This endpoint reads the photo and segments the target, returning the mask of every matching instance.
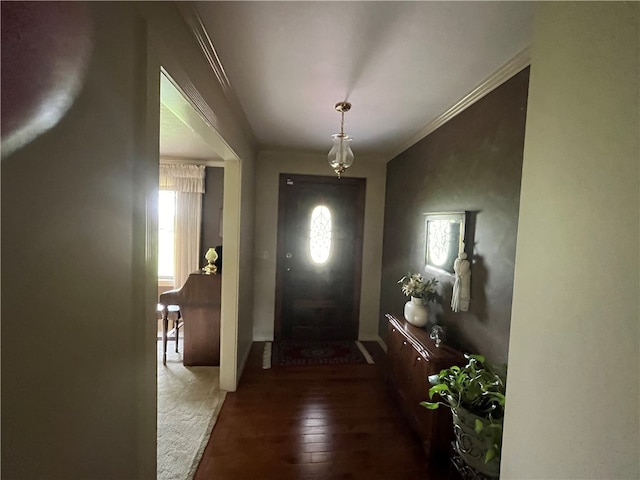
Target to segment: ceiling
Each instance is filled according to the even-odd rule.
[[[161,102],[160,121],[160,152],[162,157],[169,158],[208,160],[214,156],[213,149],[190,125],[176,115],[167,104]]]
[[[359,154],[383,155],[388,159],[421,138],[421,132],[512,59],[526,52],[532,36],[532,4],[528,2],[377,2],[279,2],[192,2],[200,18],[230,85],[227,91],[240,105],[261,149],[327,152],[331,146],[331,135],[340,131],[340,114],[333,108],[337,102],[347,100],[354,106],[345,116],[345,132],[354,137],[353,148],[357,160]]]
[[[220,138],[182,93],[171,78],[163,70],[160,79],[160,156],[163,161],[203,164],[209,166],[223,166],[224,162],[218,154],[220,150]]]

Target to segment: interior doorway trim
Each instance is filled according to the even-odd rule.
[[[198,133],[211,147],[224,171],[224,182],[223,203],[225,210],[222,226],[224,249],[224,272],[222,276],[221,299],[220,364],[220,389],[228,391],[235,391],[238,383],[238,323],[240,246],[241,159],[222,137],[215,127],[215,116],[184,71],[175,64],[170,67],[161,67],[162,72],[173,84],[181,94],[182,99],[175,98],[176,106],[170,110],[183,121],[198,125],[196,129]],[[188,115],[195,110],[198,114],[196,119]],[[188,103],[180,106],[180,101]]]

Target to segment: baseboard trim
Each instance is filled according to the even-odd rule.
[[[262,368],[265,369],[270,369],[272,365],[272,342],[268,341],[269,342],[264,342],[263,353],[262,364]]]
[[[365,346],[359,341],[356,341],[355,343],[369,365],[370,364],[374,364],[374,361],[370,354],[367,350]]]

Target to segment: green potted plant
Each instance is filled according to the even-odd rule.
[[[432,386],[429,390],[429,396],[431,400],[438,394],[439,401],[424,401],[419,404],[428,409],[436,409],[442,406],[450,408],[452,412],[457,451],[468,466],[489,476],[497,477],[499,473],[505,399],[506,365],[503,371],[493,367],[480,355],[464,354],[468,364],[462,367],[453,366],[427,378]]]

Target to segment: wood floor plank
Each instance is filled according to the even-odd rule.
[[[384,353],[376,342],[366,342],[366,346],[376,363],[333,366],[278,367],[262,370],[262,343],[254,343],[237,392],[228,393],[195,476],[195,480],[334,480],[452,480],[460,478],[446,466],[438,470],[428,468],[419,442],[396,407],[384,384]]]

